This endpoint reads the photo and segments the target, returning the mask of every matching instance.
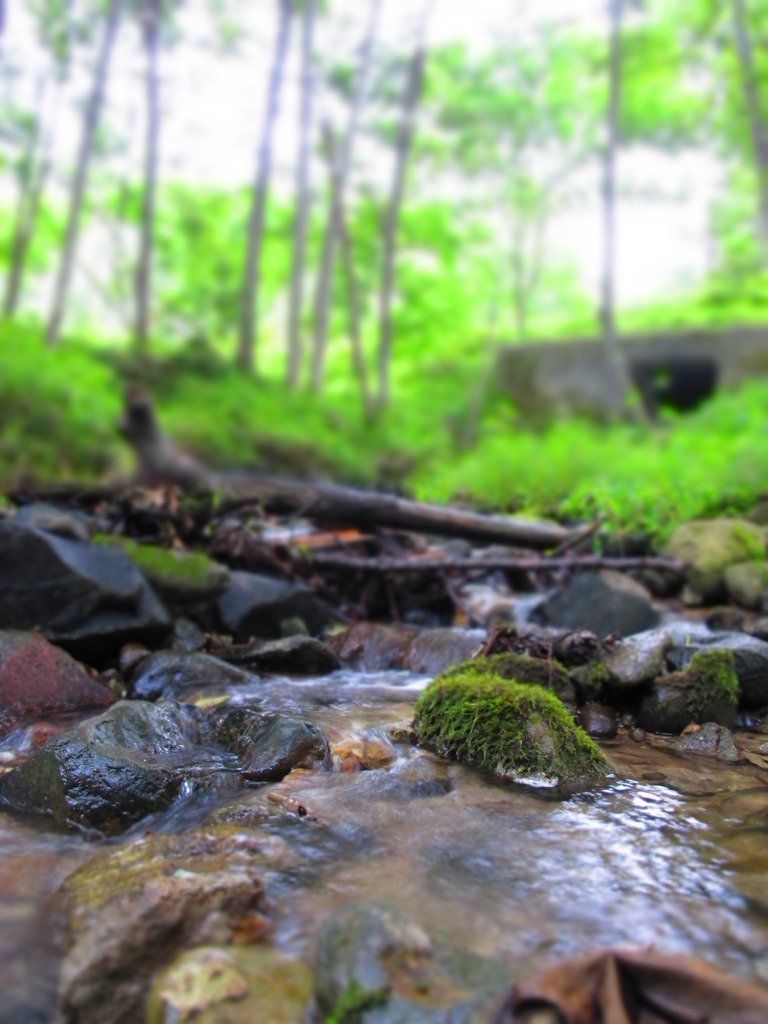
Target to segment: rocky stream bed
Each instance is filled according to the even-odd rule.
[[[608,571],[567,574],[542,590],[491,567],[436,589],[432,578],[396,580],[292,574],[263,522],[227,520],[181,540],[148,504],[61,509],[32,503],[8,508],[0,523],[0,1020],[9,1024],[168,1024],[172,1022],[382,1024],[713,1020],[738,1023],[768,1021],[768,644],[761,615],[766,537],[755,523],[726,521],[682,533],[669,556],[685,560],[684,578],[672,584],[656,566],[625,576]],[[574,1008],[564,992],[588,990],[594,963],[567,959],[605,952],[634,993],[618,1015],[602,982]],[[450,700],[464,686],[472,698],[459,739],[425,728],[435,700]],[[498,738],[487,734],[480,691],[518,732]],[[364,621],[382,601],[397,609],[399,621]],[[579,744],[590,744],[586,761],[572,760]]]

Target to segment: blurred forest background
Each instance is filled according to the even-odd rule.
[[[752,381],[683,417],[665,413],[653,424],[631,415],[609,426],[582,419],[527,425],[497,384],[497,346],[591,336],[601,339],[622,383],[616,336],[628,331],[766,323],[768,308],[768,0],[474,0],[34,0],[5,0],[0,38],[0,477],[89,478],[124,469],[128,461],[114,427],[126,381],[151,390],[168,433],[215,466],[252,465],[401,488],[420,497],[564,516],[602,515],[615,524],[663,529],[688,516],[746,506],[765,487],[768,381]]]

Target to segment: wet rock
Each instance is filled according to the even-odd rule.
[[[203,648],[206,643],[206,635],[195,623],[181,615],[174,622],[171,640],[171,648],[176,651],[187,653],[193,653]]]
[[[90,537],[88,516],[73,510],[63,509],[47,503],[36,502],[20,507],[14,517],[13,522],[19,526],[30,527],[73,540],[88,542]]]
[[[419,744],[443,756],[462,761],[472,767],[485,769],[500,778],[518,783],[542,792],[556,793],[571,790],[608,773],[608,765],[599,749],[573,721],[562,703],[551,693],[538,686],[524,685],[489,672],[485,674],[470,671],[464,674],[451,670],[433,681],[417,700],[415,728]]]
[[[753,622],[747,631],[751,636],[759,640],[768,641],[768,616],[764,617],[762,616]]]
[[[174,550],[151,545],[140,544],[130,538],[111,534],[98,534],[93,537],[94,543],[114,547],[124,552],[134,563],[164,601],[173,609],[194,608],[215,601],[229,585],[231,576],[230,571],[226,566],[216,562],[200,552]]]
[[[258,1021],[273,1024],[295,1024],[303,1019],[304,1010],[312,991],[312,972],[303,960],[285,955],[270,948],[236,946],[214,947],[208,946],[181,953],[154,981],[147,1005],[146,1024],[185,1024],[192,1021],[196,1024],[253,1024]]]
[[[608,671],[610,688],[614,690],[629,689],[650,682],[665,671],[665,658],[672,645],[672,636],[667,630],[649,630],[626,638],[603,653],[602,661]]]
[[[221,618],[226,629],[240,642],[254,637],[265,639],[278,638],[285,634],[281,626],[286,620],[299,617],[312,635],[322,631],[329,619],[328,613],[307,587],[264,575],[242,572],[232,572],[230,584],[219,599],[218,605]]]
[[[703,634],[693,632],[690,636],[679,634],[674,637],[674,643],[667,656],[671,666],[680,669],[688,665],[696,653],[709,650],[727,650],[732,652],[738,681],[740,706],[747,709],[758,709],[768,706],[768,642],[743,633]]]
[[[745,612],[741,609],[730,606],[723,606],[725,607],[715,608],[710,612],[705,621],[708,628],[714,632],[731,631],[743,631],[746,619]]]
[[[397,659],[408,644],[420,634],[419,628],[400,625],[387,625],[369,622],[362,622],[327,638],[327,643],[346,666],[368,672],[382,671],[392,667]]]
[[[67,539],[17,524],[11,519],[0,524],[0,623],[9,628],[28,629],[38,626],[48,639],[62,643],[69,649],[93,649],[97,647],[116,647],[128,639],[150,641],[163,635],[170,626],[169,616],[157,597],[128,557],[119,551]]]
[[[452,627],[426,630],[405,643],[394,659],[391,667],[431,676],[436,675],[451,666],[470,658],[478,649],[484,640],[484,633],[480,630],[468,630]]]
[[[243,834],[227,826],[182,834],[149,836],[98,854],[64,881],[59,894],[67,951],[61,966],[59,1008],[62,1020],[86,1024],[135,1024],[143,1019],[147,992],[155,972],[182,950],[204,943],[230,943],[240,929],[267,924],[264,887],[260,874],[274,859],[274,840]]]
[[[150,655],[150,650],[145,645],[134,643],[127,643],[121,648],[118,659],[118,663],[119,671],[125,676],[129,676],[134,673],[140,662]]]
[[[142,701],[120,701],[105,713],[58,734],[22,764],[0,777],[0,800],[14,810],[45,815],[61,826],[74,824],[116,835],[151,813],[166,809],[183,792],[230,791],[248,783],[279,779],[296,767],[318,767],[330,764],[326,739],[317,728],[284,715],[263,715],[251,708],[236,707],[197,709],[168,699],[154,704]]]
[[[331,741],[330,746],[334,768],[342,771],[367,770],[383,768],[393,763],[396,758],[396,752],[392,744],[382,736],[370,731],[361,735],[347,735]]]
[[[314,974],[317,1019],[355,1024],[474,1024],[491,1019],[491,1012],[510,973],[509,967],[474,956],[465,949],[458,953],[439,937],[433,939],[401,909],[389,903],[357,901],[341,907],[324,924],[318,939]]]
[[[545,600],[534,612],[534,619],[544,624],[569,629],[588,629],[601,637],[616,632],[626,636],[650,629],[659,624],[659,615],[652,606],[648,593],[639,583],[609,569],[598,572],[584,572],[576,576],[560,591]]]
[[[695,520],[684,524],[675,529],[664,546],[661,554],[689,563],[686,578],[688,586],[705,600],[714,600],[724,591],[724,574],[727,567],[742,562],[766,558],[766,532],[764,528],[746,520],[726,518],[708,520]]]
[[[618,731],[618,716],[615,709],[607,705],[594,702],[590,702],[579,708],[578,720],[579,724],[589,736],[598,739],[609,739],[615,737]]]
[[[209,737],[237,756],[242,779],[251,782],[278,781],[295,768],[330,768],[330,750],[324,734],[318,727],[286,715],[263,715],[251,708],[240,706],[211,709],[208,716],[207,731]]]
[[[749,561],[734,564],[726,567],[723,576],[728,595],[735,603],[746,609],[753,610],[760,609],[763,605],[763,598],[768,586],[768,563],[764,562]]]
[[[681,736],[675,743],[675,748],[682,753],[714,757],[728,762],[735,763],[741,760],[741,756],[734,742],[731,732],[723,726],[712,722],[707,722],[699,728]]]
[[[220,659],[201,653],[185,654],[164,651],[149,655],[140,661],[131,680],[131,693],[134,698],[152,701],[165,697],[174,697],[190,690],[243,685],[257,681],[257,677]]]
[[[258,672],[302,676],[323,676],[341,668],[340,658],[328,645],[315,638],[299,633],[276,640],[238,645],[217,645],[212,649],[222,660],[253,672]]]
[[[51,644],[38,634],[11,630],[0,631],[0,736],[6,734],[22,720],[78,711],[102,709],[113,703],[114,698],[107,688],[92,679],[81,665],[65,652]]]
[[[119,702],[102,715],[64,731],[47,743],[27,761],[0,778],[0,799],[16,810],[46,815],[60,827],[72,823],[114,834],[150,813],[168,807],[180,791],[185,778],[179,762],[192,766],[200,721],[194,709],[168,702],[154,705],[141,702]]]
[[[730,727],[735,723],[738,697],[738,684],[732,652],[720,650],[709,650],[695,655],[685,670],[662,676],[655,680],[642,702],[638,720],[641,727],[649,731],[664,733],[680,733],[690,722],[713,722]]]
[[[529,655],[510,652],[496,654],[474,658],[447,669],[442,673],[441,678],[445,679],[457,676],[464,678],[491,675],[514,681],[520,684],[539,686],[551,692],[565,704],[575,707],[576,695],[573,683],[564,667],[555,659],[535,658]]]

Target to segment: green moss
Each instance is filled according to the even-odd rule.
[[[435,750],[440,754],[508,778],[540,776],[562,782],[606,773],[608,765],[598,747],[572,720],[562,703],[548,691],[539,686],[520,683],[489,672],[475,672],[471,667],[460,674],[454,670],[436,678],[417,700],[415,728],[418,742]]]
[[[467,678],[474,678],[491,675],[514,680],[519,684],[539,686],[554,693],[561,700],[568,702],[574,700],[574,691],[568,673],[561,663],[554,659],[534,658],[528,655],[510,652],[504,652],[499,654],[475,658],[460,663],[446,670],[440,678],[444,679],[460,676]]]
[[[718,649],[709,651],[703,651],[694,655],[686,672],[690,680],[687,699],[688,709],[695,721],[705,720],[713,709],[731,706],[735,709],[738,702],[738,683],[733,652],[727,650]]]
[[[183,591],[188,594],[200,592],[201,596],[224,589],[229,577],[228,569],[199,552],[177,551],[159,547],[140,544],[129,538],[117,535],[95,534],[91,540],[95,543],[119,548],[129,556],[146,578],[162,592]]]
[[[353,979],[339,997],[331,1012],[325,1016],[324,1024],[357,1024],[362,1014],[367,1010],[383,1005],[386,1001],[388,994],[384,991],[374,991],[363,989]]]
[[[756,524],[748,523],[734,522],[732,529],[733,538],[743,546],[745,555],[745,560],[750,560],[760,562],[764,560],[766,555],[766,546],[764,538],[755,537],[754,526]]]

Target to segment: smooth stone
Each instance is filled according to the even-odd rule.
[[[681,753],[693,754],[718,758],[731,763],[735,763],[741,760],[741,756],[735,744],[730,730],[723,726],[713,722],[706,722],[699,729],[679,737],[675,743],[676,750]]]
[[[580,707],[578,715],[578,724],[592,737],[598,739],[607,739],[614,738],[618,731],[618,716],[615,708],[596,702],[590,702]]]
[[[217,658],[201,653],[187,654],[164,651],[148,655],[140,661],[131,680],[131,695],[137,699],[153,701],[165,697],[174,697],[191,690],[221,687],[240,686],[258,681],[258,677]]]
[[[327,643],[338,656],[345,666],[367,672],[381,671],[393,667],[397,659],[409,643],[419,635],[420,630],[413,626],[382,624],[370,622],[360,622],[327,638]]]
[[[275,639],[284,635],[283,624],[289,619],[300,618],[305,624],[310,634],[320,633],[329,620],[329,614],[308,587],[265,575],[237,571],[231,574],[230,584],[220,597],[218,603],[219,613],[226,629],[239,641],[246,641],[252,638]]]
[[[625,637],[657,627],[660,620],[658,612],[653,608],[647,591],[640,584],[617,572],[603,570],[598,572],[582,572],[569,581],[564,588],[547,598],[535,609],[534,618],[544,624],[572,630],[590,630],[601,638],[612,633],[618,633]]]
[[[58,894],[66,951],[61,968],[59,988],[60,1019],[85,1024],[133,1024],[144,1019],[144,1006],[154,974],[182,950],[206,943],[230,943],[246,923],[268,925],[264,885],[259,875],[281,857],[274,839],[215,825],[204,830],[168,835],[149,835],[117,848],[103,850],[65,880]]]
[[[20,526],[31,527],[69,539],[82,541],[87,543],[90,539],[89,518],[80,512],[60,508],[51,504],[40,502],[36,502],[20,507],[13,518],[13,522]]]
[[[695,520],[682,524],[673,531],[661,551],[664,556],[687,562],[686,581],[690,588],[704,600],[714,600],[722,593],[725,583],[724,574],[727,567],[741,562],[764,558],[766,553],[766,529],[746,520],[729,518],[716,518],[708,520]]]
[[[737,604],[743,608],[750,610],[757,610],[762,608],[764,595],[768,587],[768,564],[764,562],[747,561],[730,565],[724,570],[724,581],[729,597]]]
[[[166,610],[130,559],[120,551],[67,539],[16,524],[12,519],[0,524],[0,620],[7,628],[28,629],[38,627],[48,639],[78,650],[118,646],[128,640],[151,641],[166,633],[171,623]]]
[[[6,734],[22,721],[45,716],[106,708],[115,701],[107,687],[92,679],[83,667],[68,654],[50,643],[41,634],[4,629],[0,634],[0,736]]]
[[[485,638],[485,633],[481,630],[468,630],[455,627],[444,627],[427,630],[407,641],[394,658],[392,667],[430,676],[435,676],[447,668],[471,657],[481,646]]]
[[[666,655],[672,645],[672,636],[667,630],[656,629],[634,634],[611,647],[602,654],[601,659],[609,674],[609,684],[612,689],[620,689],[636,687],[651,681],[664,672]]]
[[[279,639],[240,645],[222,645],[213,648],[215,655],[222,660],[253,672],[302,676],[324,676],[341,668],[341,660],[328,645],[315,638],[298,633]]]

